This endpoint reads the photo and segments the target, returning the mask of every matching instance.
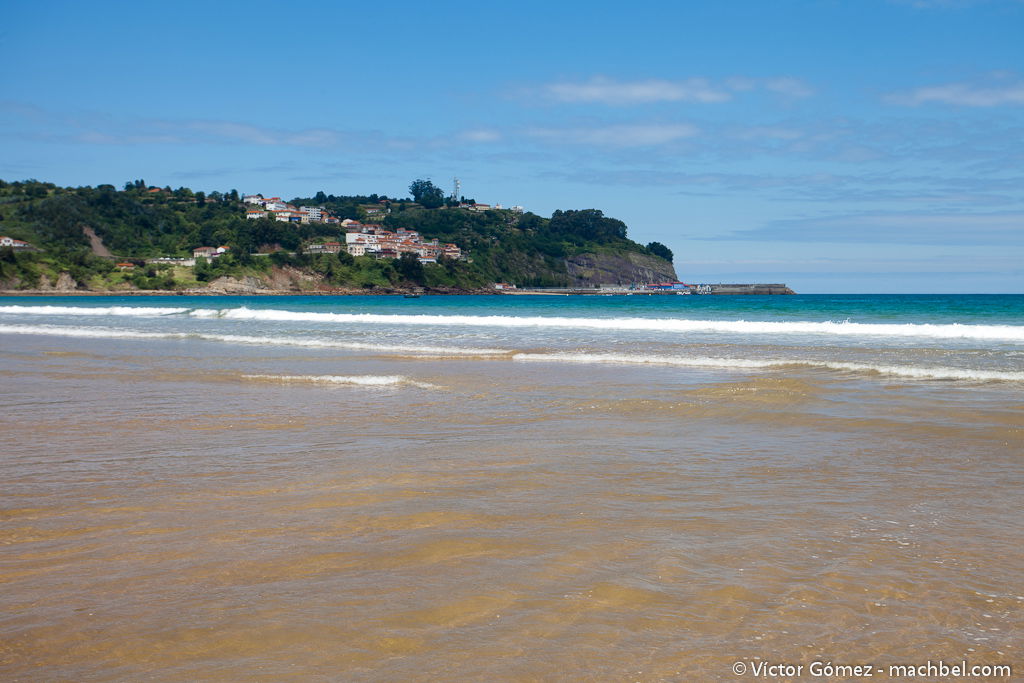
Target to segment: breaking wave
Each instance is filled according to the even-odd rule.
[[[377,387],[403,385],[414,386],[420,388],[437,388],[437,385],[413,380],[405,376],[397,375],[354,375],[350,376],[328,375],[280,375],[252,374],[241,376],[245,379],[293,383],[335,384]]]
[[[789,367],[803,367],[865,373],[913,379],[962,380],[967,381],[1001,381],[1024,382],[1024,372],[998,371],[945,367],[931,367],[905,366],[796,359],[737,359],[721,357],[680,357],[645,355],[562,353],[517,353],[512,356],[512,360],[527,362],[552,362],[593,364],[597,363],[620,364],[644,364],[702,368],[767,369],[779,369]]]
[[[29,306],[12,305],[8,306],[0,306],[0,313],[27,315],[93,316],[117,316],[140,317],[153,317],[191,313],[194,309],[187,308],[155,307],[118,306],[108,307],[42,306]]]
[[[802,367],[915,379],[1024,382],[1024,372],[933,366],[878,364],[791,358],[734,358],[710,356],[674,356],[666,355],[564,352],[551,353],[535,352],[518,352],[514,350],[447,346],[390,345],[382,343],[350,342],[304,337],[237,335],[188,332],[151,332],[98,327],[78,327],[51,325],[0,325],[0,334],[20,334],[102,339],[175,340],[199,340],[235,344],[302,347],[311,348],[365,350],[383,354],[401,354],[411,356],[436,356],[473,357],[512,360],[519,362],[549,362],[591,364],[640,364],[683,367],[751,370]],[[336,380],[342,384],[348,380]]]
[[[727,333],[751,335],[782,335],[875,336],[894,338],[970,339],[1024,343],[1024,325],[1012,325],[904,323],[863,323],[844,321],[763,321],[654,318],[592,318],[529,316],[418,315],[394,314],[305,312],[276,309],[254,309],[243,307],[222,309],[118,306],[101,308],[54,306],[0,306],[0,313],[39,315],[137,316],[158,317],[183,314],[191,318],[288,322],[513,328],[545,328],[692,333]]]
[[[505,356],[513,352],[505,349],[445,346],[393,345],[381,343],[347,342],[297,337],[263,336],[173,332],[148,332],[95,327],[75,327],[40,325],[0,325],[0,333],[11,334],[45,335],[82,338],[131,339],[161,339],[172,340],[195,339],[228,343],[282,346],[296,346],[314,348],[331,348],[373,351],[386,354],[429,355],[444,356]]]
[[[322,313],[239,307],[223,310],[217,317],[240,320],[293,321],[440,326],[514,327],[541,327],[580,329],[684,332],[720,332],[750,334],[802,334],[859,336],[870,335],[893,337],[928,337],[935,338],[1004,340],[1024,342],[1024,326],[1002,325],[924,324],[785,321],[735,321],[679,319],[619,318],[593,318],[438,315],[362,314]]]

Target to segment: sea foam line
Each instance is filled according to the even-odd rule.
[[[539,353],[518,352],[495,349],[473,349],[450,347],[391,347],[355,342],[339,342],[311,339],[192,333],[163,333],[103,328],[19,325],[0,325],[0,334],[19,334],[112,339],[158,339],[173,340],[196,339],[229,343],[330,348],[368,349],[389,353],[418,353],[487,356],[503,358],[521,362],[539,362],[631,364],[643,364],[691,367],[747,369],[776,369],[795,366],[879,374],[914,379],[936,379],[978,381],[1003,381],[1024,382],[1024,372],[979,370],[944,367],[920,367],[810,360],[804,359],[741,359],[721,357],[669,356],[633,354]]]
[[[121,306],[106,307],[46,306],[31,306],[11,305],[9,306],[0,306],[0,313],[27,315],[97,316],[151,317],[190,313],[195,309],[185,308]]]
[[[996,371],[942,367],[903,366],[800,359],[737,359],[721,357],[680,357],[645,355],[560,353],[517,353],[512,356],[513,361],[534,362],[553,362],[595,364],[642,364],[705,368],[778,369],[797,366],[843,371],[862,372],[913,379],[934,379],[947,380],[1024,382],[1024,372]]]
[[[861,323],[845,321],[766,321],[645,318],[588,318],[529,316],[416,315],[394,314],[306,312],[275,309],[254,309],[243,307],[225,309],[132,307],[128,306],[100,308],[45,306],[0,306],[0,313],[47,315],[73,315],[160,316],[185,314],[192,318],[213,319],[360,324],[391,324],[396,325],[587,329],[617,331],[652,331],[686,333],[729,333],[751,335],[796,335],[877,336],[894,338],[917,337],[940,339],[965,339],[992,340],[1024,343],[1024,325],[990,325],[914,323]]]
[[[438,388],[437,386],[429,383],[417,381],[401,375],[353,375],[349,376],[331,375],[286,375],[250,374],[241,376],[246,379],[262,380],[292,383],[336,384],[375,387],[406,385],[422,388]]]
[[[877,323],[790,321],[737,321],[682,319],[616,318],[594,318],[439,315],[366,314],[301,312],[272,309],[252,309],[241,307],[223,310],[217,317],[239,320],[293,321],[432,326],[466,326],[520,328],[526,327],[640,331],[693,332],[720,332],[746,334],[802,334],[854,336],[923,337],[950,339],[977,339],[1014,341],[1024,343],[1024,326],[909,323],[905,324]]]
[[[0,334],[48,335],[81,338],[122,339],[157,339],[174,340],[195,339],[228,343],[319,348],[332,348],[375,351],[384,354],[432,355],[445,356],[506,356],[513,352],[505,349],[403,345],[386,345],[381,343],[349,342],[290,337],[210,334],[206,333],[160,332],[148,332],[108,328],[76,327],[41,325],[0,325]]]

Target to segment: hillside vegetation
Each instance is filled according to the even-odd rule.
[[[492,282],[511,282],[521,286],[562,286],[582,283],[572,259],[624,255],[656,266],[652,272],[674,275],[668,249],[656,242],[645,247],[628,239],[626,225],[595,210],[557,211],[549,218],[503,210],[473,211],[380,196],[337,196],[321,193],[309,198],[294,198],[291,203],[326,207],[334,216],[419,231],[425,238],[455,243],[463,249],[464,259],[422,264],[414,257],[391,260],[344,254],[303,255],[303,245],[316,241],[346,241],[342,225],[285,223],[269,219],[245,219],[245,209],[236,191],[203,193],[184,188],[152,188],[140,180],[127,183],[121,190],[110,185],[70,188],[37,181],[0,182],[0,234],[31,243],[40,251],[0,249],[0,289],[44,289],[62,281],[78,288],[95,290],[196,288],[224,277],[253,282],[280,283],[286,273],[290,288],[309,289],[356,288],[376,290],[416,287],[467,291],[488,288]],[[160,257],[190,257],[196,246],[230,246],[230,252],[208,263],[201,259],[193,269],[165,264],[146,264],[144,259]],[[380,207],[383,217],[368,218],[365,207]],[[135,269],[118,269],[117,262],[133,262]],[[110,256],[101,256],[96,237]]]

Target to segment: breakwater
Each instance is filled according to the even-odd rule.
[[[542,288],[518,288],[514,290],[501,290],[500,293],[511,294],[616,295],[792,295],[797,293],[783,283],[762,283],[728,284],[716,283],[718,284],[698,284],[669,287],[650,287],[646,285],[603,285],[595,287]]]

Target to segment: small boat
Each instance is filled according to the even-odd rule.
[[[404,298],[411,299],[416,298],[420,298],[420,294],[414,293],[408,293],[404,295]]]

